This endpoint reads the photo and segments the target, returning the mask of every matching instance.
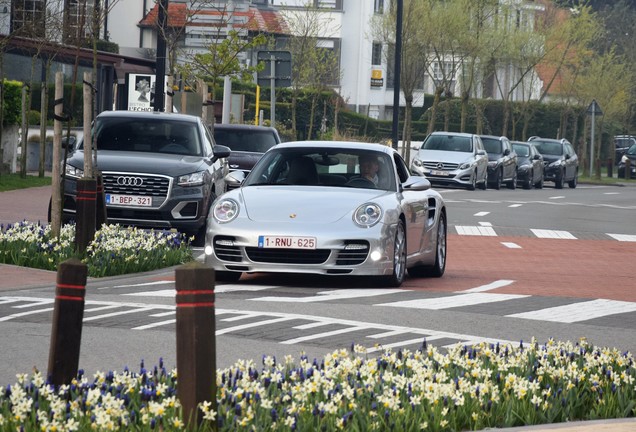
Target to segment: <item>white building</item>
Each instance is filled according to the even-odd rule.
[[[219,7],[229,7],[235,9],[233,25],[244,25],[248,16],[255,16],[260,30],[280,35],[290,30],[280,23],[280,17],[290,13],[301,13],[308,1],[319,9],[328,23],[319,42],[320,46],[339,52],[340,64],[340,81],[333,85],[351,109],[375,118],[389,119],[392,115],[393,95],[393,64],[387,64],[386,56],[381,53],[388,48],[372,38],[369,25],[374,14],[384,13],[393,0],[235,0],[217,2]],[[155,27],[157,8],[155,0],[102,0],[104,8],[109,11],[103,23],[102,38],[118,44],[120,48],[120,54],[145,58],[154,58],[157,39]],[[179,49],[184,53],[200,52],[218,30],[218,13],[214,14],[214,8],[198,6],[190,0],[169,0],[170,10],[168,20],[176,26],[185,25],[185,31],[178,43]],[[480,76],[480,86],[475,86],[473,97],[501,99],[509,92],[520,73],[515,67],[498,65],[497,80],[492,76]],[[513,25],[533,25],[535,12],[543,9],[539,2],[528,0],[499,0],[513,16],[506,20]],[[535,73],[529,73],[520,86],[511,91],[510,99],[515,100],[537,98],[543,83]],[[421,89],[415,90],[414,106],[421,106],[425,94],[434,93],[434,81],[449,64],[432,63],[432,77],[423,72]],[[7,32],[7,16],[4,10],[10,5],[9,0],[0,0],[0,31]],[[458,76],[462,73],[461,67],[455,74],[450,91],[456,95],[460,92]],[[400,94],[400,105],[405,106],[404,97]],[[60,2],[69,2],[72,0],[54,0]],[[45,0],[32,0],[36,3]]]

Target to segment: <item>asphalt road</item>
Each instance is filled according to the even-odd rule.
[[[636,294],[633,281],[633,258],[636,254],[636,187],[601,187],[581,185],[576,189],[462,191],[458,189],[440,189],[449,206],[448,270],[442,279],[408,279],[400,289],[383,289],[364,279],[294,276],[246,275],[237,284],[216,286],[216,332],[217,366],[224,367],[240,359],[254,359],[258,365],[263,354],[319,357],[338,348],[349,348],[353,342],[367,347],[371,354],[379,349],[418,348],[424,341],[441,347],[485,341],[518,343],[536,337],[540,343],[551,338],[576,341],[583,337],[595,344],[636,352]],[[147,367],[157,363],[161,356],[168,367],[176,366],[175,343],[174,268],[156,272],[88,281],[80,366],[89,372],[137,367],[143,358]],[[28,372],[33,366],[43,370],[47,367],[54,285],[45,284],[27,289],[0,289],[0,382],[9,382],[17,372]]]

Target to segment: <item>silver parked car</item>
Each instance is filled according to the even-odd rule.
[[[447,222],[445,202],[425,177],[411,176],[403,158],[392,148],[378,144],[346,142],[304,141],[279,144],[267,151],[244,180],[242,171],[231,172],[242,185],[218,198],[213,204],[207,228],[205,262],[216,270],[216,278],[220,281],[236,281],[245,272],[282,272],[333,275],[378,276],[385,285],[398,286],[403,282],[407,271],[410,276],[442,276],[445,270]]]
[[[487,189],[488,169],[488,158],[487,153],[479,136],[474,134],[447,132],[433,132],[424,141],[420,149],[413,159],[410,171],[417,175],[424,175],[434,184],[463,186],[473,191],[478,184],[483,189]]]

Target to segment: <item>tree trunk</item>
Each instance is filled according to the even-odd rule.
[[[460,132],[465,132],[468,113],[469,94],[467,91],[463,91],[461,97],[461,102],[460,125]]]
[[[437,108],[439,104],[440,96],[443,89],[442,87],[437,87],[435,91],[433,103],[430,109],[430,119],[427,131],[427,134],[431,134],[435,129]]]

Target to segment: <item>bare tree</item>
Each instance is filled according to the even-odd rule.
[[[262,65],[256,64],[250,65],[242,57],[257,47],[265,45],[268,39],[265,34],[260,33],[252,35],[248,32],[251,22],[235,22],[233,10],[230,3],[224,3],[223,6],[210,6],[209,11],[215,15],[217,23],[203,52],[194,52],[184,53],[184,63],[176,66],[176,70],[180,72],[184,79],[193,81],[204,80],[211,84],[212,105],[214,108],[216,87],[220,78],[227,76],[236,77],[246,81],[251,81],[255,73],[262,69]]]
[[[423,31],[428,5],[426,1],[416,0],[406,0],[403,6],[402,35],[402,52],[400,70],[400,88],[393,91],[402,91],[405,99],[405,111],[403,133],[403,144],[402,154],[406,161],[410,159],[412,112],[416,90],[423,88],[423,81],[428,62],[426,39],[426,35]],[[373,18],[371,24],[371,37],[386,44],[385,57],[387,67],[391,68],[394,62],[394,54],[396,23],[396,9],[391,9],[388,14],[379,15]],[[394,110],[400,107],[393,107]]]

